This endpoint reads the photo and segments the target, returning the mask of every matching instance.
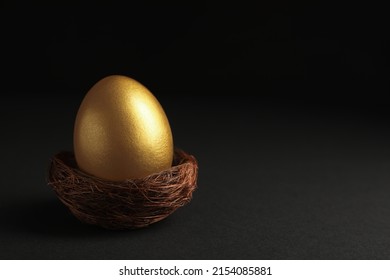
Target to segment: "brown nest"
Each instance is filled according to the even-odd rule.
[[[188,154],[181,150],[175,150],[174,163],[170,169],[139,179],[135,179],[118,182],[104,180],[82,172],[77,166],[73,152],[61,152],[53,157],[49,169],[48,184],[52,187],[58,197],[78,219],[86,223],[100,226],[110,229],[120,229],[144,227],[161,220],[172,214],[175,210],[189,202],[196,187],[198,169],[197,162],[194,156]]]

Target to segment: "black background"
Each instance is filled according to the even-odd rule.
[[[352,6],[300,5],[278,5],[242,6],[225,4],[218,7],[187,5],[149,5],[129,2],[128,6],[63,7],[9,6],[2,4],[0,19],[1,53],[1,120],[0,257],[4,259],[386,259],[390,257],[390,183],[389,44],[388,19],[385,8],[356,4]],[[175,144],[196,156],[199,162],[199,187],[192,202],[165,220],[142,230],[126,231],[109,231],[79,223],[57,199],[46,183],[45,178],[50,157],[59,151],[72,149],[73,123],[82,98],[91,86],[100,79],[111,74],[129,75],[146,85],[155,95],[163,106],[171,123]]]

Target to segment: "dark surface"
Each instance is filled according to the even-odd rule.
[[[387,18],[383,9],[364,6],[338,7],[308,6],[260,9],[235,7],[205,8],[186,6],[168,6],[154,7],[135,5],[129,17],[121,7],[93,12],[87,9],[52,10],[4,8],[0,18],[2,39],[1,114],[2,173],[0,177],[0,259],[390,259],[390,158],[389,70]],[[87,90],[99,79],[110,74],[130,75],[147,86],[161,102],[170,120],[176,146],[194,154],[199,162],[199,185],[192,202],[163,221],[144,229],[131,231],[110,231],[82,224],[69,213],[46,184],[45,177],[50,157],[59,151],[72,149],[73,123],[80,103]]]

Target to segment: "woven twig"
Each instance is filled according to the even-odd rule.
[[[100,226],[110,229],[120,229],[144,227],[161,220],[172,214],[175,210],[189,202],[196,187],[198,169],[197,162],[194,156],[188,154],[181,150],[176,150],[173,165],[170,169],[150,175],[144,178],[128,180],[120,182],[107,181],[87,174],[78,169],[73,152],[61,152],[53,157],[49,169],[48,184],[52,187],[58,197],[78,219],[86,223]]]

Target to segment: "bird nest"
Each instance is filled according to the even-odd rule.
[[[100,179],[78,169],[73,152],[61,152],[53,157],[49,168],[48,185],[52,187],[58,197],[80,221],[110,229],[123,229],[144,227],[164,219],[180,207],[189,202],[196,187],[198,168],[197,162],[194,156],[188,154],[181,150],[175,150],[173,167],[167,170],[138,179],[133,179],[117,182]]]

